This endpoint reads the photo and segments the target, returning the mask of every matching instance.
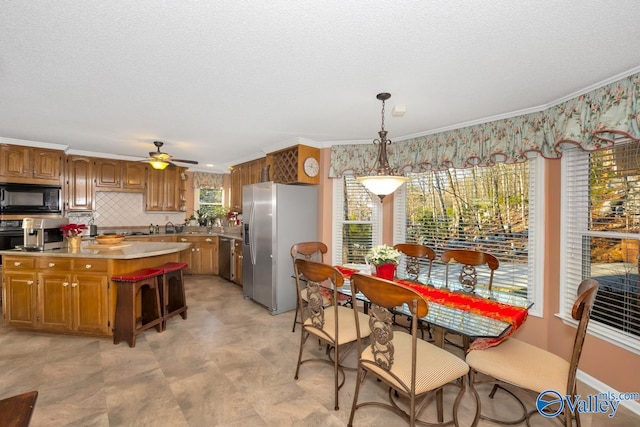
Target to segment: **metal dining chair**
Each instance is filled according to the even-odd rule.
[[[498,420],[482,414],[481,401],[478,401],[477,412],[474,424],[481,418],[497,423],[512,425],[527,420],[528,426],[530,416],[538,412],[536,408],[527,412],[526,406],[510,389],[517,388],[530,391],[537,395],[545,391],[555,391],[547,394],[551,399],[577,394],[576,385],[576,373],[581,354],[589,320],[599,284],[595,279],[585,279],[580,284],[577,291],[577,297],[572,308],[572,318],[578,322],[571,359],[567,360],[543,349],[513,338],[508,338],[497,346],[479,350],[472,350],[467,353],[466,360],[471,369],[470,378],[471,390],[476,390],[476,385],[487,383],[494,385],[489,397],[493,398],[498,389],[504,390],[518,402],[523,412],[522,416],[516,420]],[[556,406],[558,414],[563,411],[564,423],[567,427],[572,425],[572,418],[576,418],[576,424],[580,426],[579,412],[577,407],[573,413],[566,402],[562,411]]]
[[[327,245],[321,242],[312,241],[310,242],[302,242],[292,245],[290,252],[294,265],[296,259],[302,259],[311,260],[319,262],[324,262],[324,254],[326,254],[328,250]],[[302,316],[300,302],[296,299],[296,306],[292,330],[295,333],[296,325],[301,323]],[[303,288],[302,293],[302,304],[306,306],[308,299],[306,295],[307,291]],[[326,300],[324,305],[328,305],[328,300]]]
[[[446,284],[448,287],[449,269],[450,261],[455,261],[461,264],[461,268],[458,277],[458,281],[462,286],[464,291],[469,292],[474,291],[478,281],[478,274],[477,267],[485,265],[489,268],[489,276],[487,285],[490,292],[493,284],[494,273],[499,267],[500,263],[496,257],[488,253],[479,251],[459,249],[450,249],[443,252],[441,256],[442,263],[445,263],[445,278]]]
[[[369,318],[362,319],[361,314],[356,312],[355,321],[357,333],[358,355],[358,376],[348,426],[353,425],[354,415],[358,409],[368,406],[380,407],[395,413],[412,425],[425,422],[417,419],[419,415],[437,391],[448,385],[460,387],[452,407],[452,421],[443,422],[443,405],[436,399],[439,425],[458,424],[458,407],[465,392],[466,379],[469,368],[463,359],[447,351],[417,337],[418,319],[428,314],[428,303],[421,294],[414,290],[396,283],[368,275],[354,274],[351,278],[351,285],[354,293],[360,292],[370,301]],[[371,374],[389,386],[389,402],[371,401],[359,402],[359,395],[367,374]],[[405,303],[412,314],[410,333],[400,330],[394,330],[391,309]],[[396,394],[408,400],[408,412],[398,405]],[[369,343],[363,340],[369,335]]]
[[[403,254],[399,263],[405,271],[407,278],[411,280],[417,280],[422,274],[424,269],[427,269],[426,277],[430,277],[433,263],[436,257],[435,251],[431,248],[425,245],[410,243],[401,243],[394,245],[394,248]]]
[[[356,325],[354,317],[361,318],[362,322],[367,323],[367,316],[358,310],[356,304],[352,304],[350,308],[339,304],[338,291],[344,284],[344,276],[333,266],[303,259],[296,259],[294,263],[298,299],[302,308],[302,290],[306,288],[308,301],[306,309],[301,309],[302,328],[298,360],[294,379],[298,379],[301,365],[314,361],[328,364],[334,367],[334,388],[335,410],[339,410],[339,390],[345,382],[345,375],[342,363],[349,350],[356,341]],[[311,357],[303,360],[304,345],[312,334],[327,345],[326,358]],[[324,287],[330,287],[331,293],[330,305],[325,307],[323,297],[319,289]],[[363,337],[369,336],[367,332],[362,332]],[[302,287],[305,282],[307,287]]]
[[[399,263],[400,268],[404,269],[405,276],[408,280],[417,281],[422,277],[425,277],[424,272],[426,269],[426,277],[430,279],[433,263],[436,258],[436,254],[433,249],[425,245],[410,243],[401,243],[394,245],[394,248],[403,254]],[[430,325],[419,319],[419,327],[421,331],[421,336],[424,340],[424,330],[427,330],[430,340],[434,339],[433,338]],[[409,316],[406,321],[411,322],[411,318]]]

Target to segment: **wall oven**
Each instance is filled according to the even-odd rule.
[[[61,186],[50,186],[34,184],[5,184],[0,184],[0,214],[62,214],[62,195]]]

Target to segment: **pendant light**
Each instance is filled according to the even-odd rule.
[[[355,178],[372,193],[379,196],[381,201],[387,195],[392,193],[396,190],[404,183],[408,181],[408,178],[397,174],[389,165],[387,154],[387,145],[391,145],[391,141],[387,139],[387,132],[384,127],[385,102],[392,96],[388,93],[380,93],[375,97],[382,102],[382,120],[381,129],[378,133],[380,138],[373,141],[374,145],[378,145],[378,154],[376,167],[372,170],[368,176],[363,176]]]

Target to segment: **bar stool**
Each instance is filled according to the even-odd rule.
[[[115,319],[113,332],[114,336],[114,344],[118,344],[122,340],[126,340],[130,347],[135,347],[136,336],[141,332],[155,326],[158,332],[162,332],[162,324],[163,320],[159,294],[158,277],[164,274],[164,270],[157,268],[145,268],[127,274],[111,276],[111,280],[118,283]],[[139,292],[141,296],[141,312],[139,322],[136,316],[136,297]]]
[[[178,314],[185,320],[187,317],[187,309],[184,282],[183,269],[189,266],[187,263],[175,262],[168,262],[158,268],[163,270],[162,280],[162,284],[160,288],[161,303],[163,319],[162,329],[166,331],[166,324],[168,319]]]

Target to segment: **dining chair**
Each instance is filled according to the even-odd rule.
[[[406,277],[409,280],[417,281],[426,268],[426,278],[431,277],[432,266],[436,256],[435,250],[425,245],[410,243],[401,243],[394,245],[394,248],[403,254],[399,263],[405,271]],[[431,341],[433,338],[430,325],[420,320],[418,326],[421,331],[421,338],[424,338],[424,330],[426,329],[429,335]],[[409,316],[407,319],[410,325],[411,320]]]
[[[507,424],[518,424],[525,420],[529,423],[529,417],[538,412],[537,408],[527,412],[526,406],[510,389],[514,387],[526,390],[537,395],[545,391],[554,391],[546,396],[556,398],[576,394],[576,373],[591,312],[599,285],[598,281],[591,279],[585,279],[580,284],[577,291],[577,297],[572,308],[572,318],[578,322],[573,345],[572,355],[569,361],[555,354],[514,338],[509,338],[496,346],[481,350],[470,350],[465,358],[471,369],[470,378],[471,390],[475,390],[478,384],[493,384],[493,388],[488,397],[493,398],[498,389],[502,389],[517,400],[523,412],[520,419],[511,421],[497,420],[481,414],[481,401],[478,401],[476,422],[479,417],[493,422]],[[569,405],[563,402],[557,410],[558,414],[564,412],[564,425],[572,426],[572,415],[576,420],[576,424],[580,426],[579,414],[577,409],[572,413]],[[483,378],[478,378],[481,373]]]
[[[396,283],[368,275],[355,274],[350,278],[353,293],[361,292],[370,301],[369,318],[364,321],[360,315],[355,315],[358,351],[358,376],[348,425],[352,426],[356,410],[366,406],[380,407],[396,413],[412,426],[423,421],[418,419],[433,395],[449,384],[457,386],[459,390],[452,407],[452,419],[443,424],[458,423],[458,407],[465,392],[466,379],[469,368],[465,361],[449,352],[417,337],[418,319],[428,314],[428,305],[424,297],[414,290]],[[389,403],[377,401],[358,402],[360,390],[368,373],[374,376],[389,386]],[[411,333],[400,330],[394,330],[391,309],[405,303],[412,314]],[[408,399],[408,412],[399,406],[396,395]],[[438,421],[443,422],[443,405],[436,398]],[[366,344],[364,339],[368,335],[370,344]]]
[[[345,382],[345,375],[342,363],[349,350],[356,341],[356,327],[354,317],[361,317],[363,322],[367,322],[367,316],[358,310],[356,303],[349,307],[338,304],[338,289],[344,285],[343,275],[334,267],[330,265],[303,259],[296,259],[294,265],[298,298],[301,306],[302,324],[300,346],[298,360],[294,379],[298,379],[301,365],[314,361],[330,364],[334,369],[334,388],[335,410],[339,410],[339,390]],[[309,356],[306,360],[302,360],[304,345],[310,335],[314,335],[321,341],[327,344],[326,357],[321,358]],[[330,306],[325,306],[320,289],[328,286],[331,290]],[[308,299],[306,308],[302,306],[302,289],[308,290],[306,294]],[[369,336],[363,332],[363,337]],[[306,281],[306,287],[302,286]]]
[[[430,277],[433,263],[436,257],[435,251],[431,248],[425,245],[409,243],[401,243],[394,245],[394,248],[403,254],[400,260],[400,264],[405,270],[407,278],[411,280],[417,280],[425,267],[427,271],[426,277]]]
[[[489,270],[489,276],[487,285],[490,292],[492,288],[494,275],[494,271],[498,269],[500,264],[496,257],[488,253],[479,251],[459,249],[450,249],[443,252],[441,256],[442,263],[445,263],[445,283],[448,288],[449,269],[450,261],[453,260],[461,264],[461,269],[458,275],[458,281],[462,286],[464,291],[469,292],[474,291],[478,281],[478,272],[476,267],[486,265]]]
[[[293,262],[297,259],[305,259],[320,262],[324,262],[324,254],[326,254],[328,250],[327,245],[321,242],[312,241],[310,242],[302,242],[292,245],[290,251]],[[292,330],[292,332],[295,332],[296,324],[300,324],[302,316],[300,312],[301,311],[300,302],[296,298],[296,306]],[[308,300],[306,295],[307,291],[303,288],[302,297],[302,303],[306,306]],[[328,305],[328,299],[325,298],[325,305]]]

